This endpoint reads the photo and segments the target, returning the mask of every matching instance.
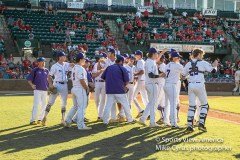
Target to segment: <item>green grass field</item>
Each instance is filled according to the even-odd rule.
[[[231,96],[227,97],[219,96],[215,97],[217,96],[208,96],[208,100],[210,107],[211,108],[217,110],[230,112],[235,113],[240,113],[240,97],[238,96]],[[188,105],[188,99],[183,101],[180,103]],[[186,99],[185,97],[187,96],[184,96],[184,99]]]
[[[139,159],[152,159],[150,160],[160,159],[171,160],[176,159],[180,160],[201,159],[217,160],[225,159],[227,160],[240,158],[240,129],[239,125],[208,117],[207,123],[208,133],[199,132],[197,129],[192,134],[185,134],[184,129],[176,130],[171,130],[170,128],[152,129],[135,124],[131,125],[122,124],[112,125],[105,129],[101,122],[95,122],[96,118],[96,109],[92,99],[87,109],[87,117],[92,121],[87,124],[93,127],[93,130],[87,131],[78,131],[76,127],[65,129],[59,125],[60,119],[59,99],[49,114],[47,127],[33,126],[28,126],[32,105],[32,96],[13,96],[11,97],[0,97],[0,105],[1,109],[0,114],[1,119],[0,126],[0,160],[11,159],[17,160],[60,159],[103,159],[107,160],[114,159],[128,159],[132,160]],[[167,143],[158,140],[171,140],[166,138],[193,138],[196,140],[215,140],[219,139],[225,142],[202,143],[198,142],[192,143],[177,139],[174,141]],[[156,144],[165,145],[173,149],[168,151],[156,151]],[[184,126],[186,121],[186,114],[182,113],[180,126]],[[193,149],[196,147],[208,147],[205,151],[201,151],[197,148],[193,151],[182,151],[185,149]],[[232,149],[227,151],[210,151],[210,147],[213,149]],[[68,110],[72,103],[69,98],[68,105]],[[135,116],[136,112],[134,107],[133,111]]]

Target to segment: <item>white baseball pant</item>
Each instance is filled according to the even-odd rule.
[[[68,92],[68,88],[67,83],[63,84],[57,83],[52,84],[57,88],[57,94],[50,94],[48,103],[50,106],[54,105],[56,99],[59,94],[61,98],[61,107],[62,111],[66,112],[64,111],[66,111],[67,100]]]
[[[34,90],[34,98],[33,103],[32,114],[30,122],[36,121],[37,120],[41,120],[43,119],[46,107],[47,93],[47,91],[38,90]],[[40,112],[38,115],[38,109],[40,105]]]
[[[207,115],[209,107],[207,99],[207,95],[204,83],[189,83],[188,88],[189,104],[188,117],[187,122],[188,120],[188,126],[192,127],[193,125],[194,116],[196,108],[196,98],[198,98],[201,104],[200,114],[199,119],[199,123],[205,125],[205,122]]]
[[[105,82],[95,82],[95,91],[94,96],[95,102],[97,109],[98,113],[98,117],[102,118],[103,117],[103,113],[106,102],[106,95]]]
[[[146,84],[146,88],[148,96],[148,99],[149,101],[147,105],[145,110],[144,110],[143,114],[140,119],[141,119],[141,121],[145,122],[147,118],[149,115],[150,113],[150,125],[155,125],[155,112],[158,105],[157,103],[158,99],[158,84],[156,83],[152,83],[150,84]]]
[[[103,123],[108,124],[109,122],[109,118],[112,107],[114,107],[113,104],[118,102],[119,104],[120,102],[123,108],[128,122],[132,122],[133,120],[132,116],[131,115],[129,103],[127,99],[127,95],[125,94],[107,94],[107,100],[106,105],[104,109],[103,118]]]
[[[169,124],[169,116],[167,116],[169,113],[170,111],[170,123],[172,126],[176,126],[177,124],[177,109],[178,95],[176,94],[180,93],[178,91],[178,84],[169,83],[165,83],[164,89],[165,93],[165,111],[164,122],[167,124]]]
[[[139,80],[138,80],[134,88],[134,92],[133,96],[134,100],[134,103],[137,108],[138,112],[142,112],[143,110],[140,106],[137,100],[138,93],[140,92],[142,99],[144,105],[146,106],[148,103],[148,99],[147,92],[145,86],[145,81]]]
[[[68,123],[72,123],[72,120],[75,114],[77,114],[77,123],[78,129],[84,128],[85,126],[84,120],[85,114],[85,110],[87,106],[88,101],[88,97],[85,90],[83,88],[79,87],[73,87],[71,91],[72,94],[73,106],[69,111],[65,119],[66,122]]]
[[[239,88],[239,95],[240,93],[240,81],[235,81],[235,89],[234,87],[233,92],[236,92]]]

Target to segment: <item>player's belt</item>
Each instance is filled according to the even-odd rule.
[[[103,80],[95,80],[95,82],[106,82]]]
[[[191,83],[202,83],[200,82],[188,82]]]
[[[63,84],[67,83],[66,82],[62,82],[56,81],[56,83]]]

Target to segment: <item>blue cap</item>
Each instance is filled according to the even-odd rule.
[[[181,57],[181,56],[178,52],[174,51],[175,52],[171,52],[171,57],[174,58]]]
[[[115,54],[115,50],[111,48],[107,50],[109,51],[108,52]]]
[[[107,58],[107,54],[103,52],[104,53],[102,53],[98,55],[102,58]]]
[[[117,61],[124,61],[124,57],[120,55],[117,56]]]
[[[149,53],[157,53],[157,50],[154,48],[150,48],[149,51]]]
[[[37,57],[37,62],[44,62],[46,59],[43,57],[39,57],[38,59]]]
[[[57,57],[65,56],[67,55],[63,52],[58,52],[57,55]]]
[[[81,52],[77,54],[76,58],[79,59],[84,59],[85,57],[85,55]]]
[[[128,53],[124,53],[126,54],[123,54],[124,59],[125,58],[129,58],[130,57]]]
[[[131,59],[135,59],[134,55],[129,55],[130,60]]]
[[[143,52],[141,50],[137,50],[136,52],[135,50],[135,55],[139,55],[143,56]]]

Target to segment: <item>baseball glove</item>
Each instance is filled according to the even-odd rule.
[[[50,88],[49,86],[48,91],[49,96],[51,94],[57,94],[57,88],[56,87]]]

